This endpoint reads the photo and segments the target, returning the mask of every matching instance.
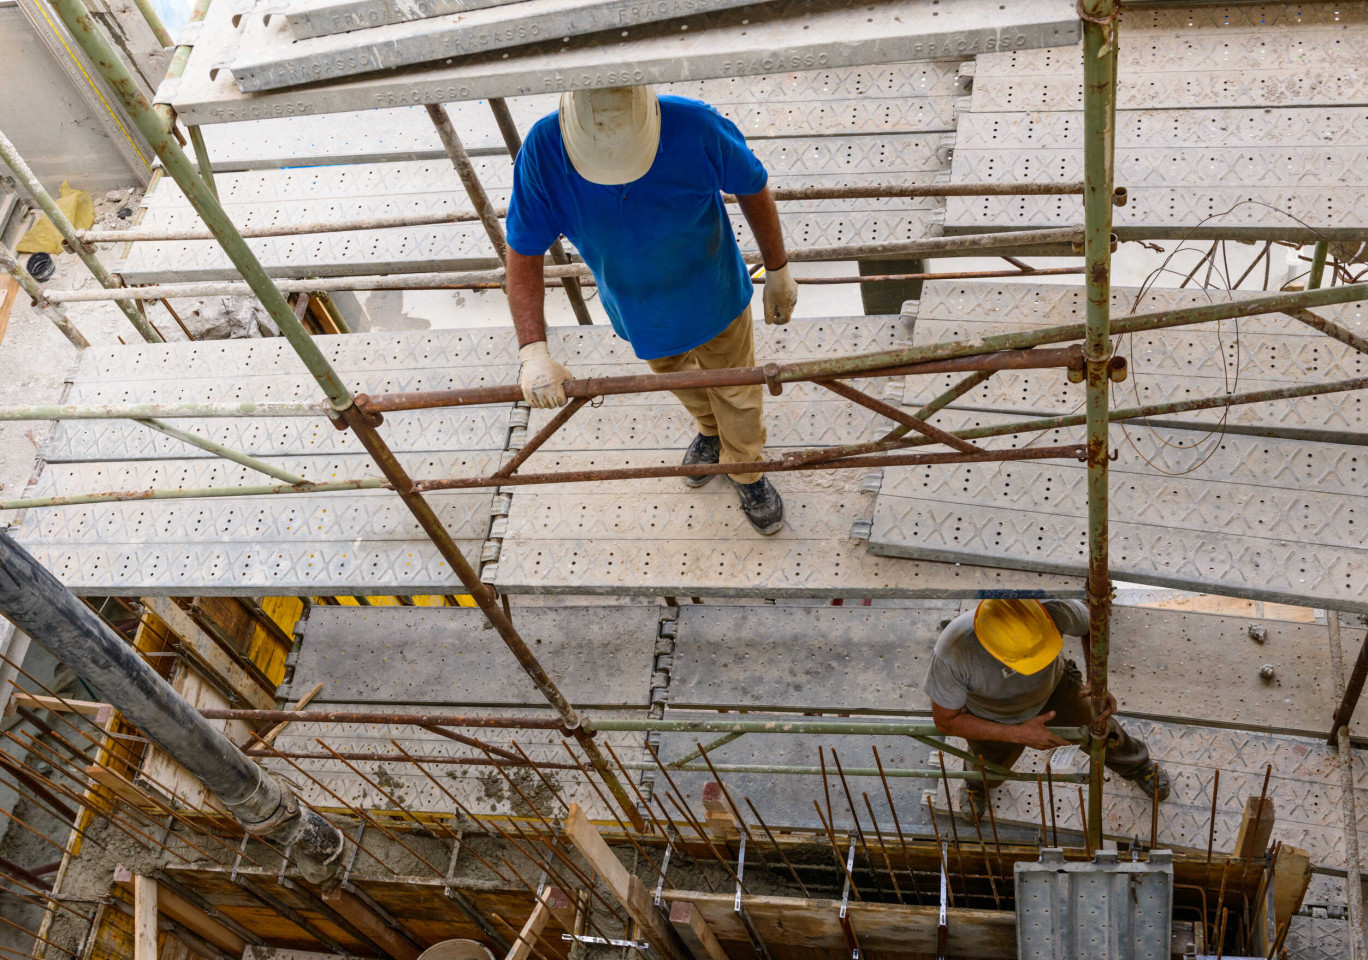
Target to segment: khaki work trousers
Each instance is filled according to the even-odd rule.
[[[699,434],[720,437],[720,460],[721,464],[761,460],[767,435],[763,417],[763,384],[756,385],[685,389],[672,391],[695,419]],[[751,310],[748,305],[745,310],[725,329],[711,340],[682,354],[647,360],[654,373],[708,370],[755,366],[755,356]],[[735,482],[745,484],[756,482],[763,475],[759,473],[731,474]]]
[[[1041,714],[1051,711],[1057,712],[1050,726],[1081,726],[1090,724],[1094,715],[1090,701],[1082,697],[1083,678],[1075,663],[1067,660],[1065,672],[1049,698],[1040,710]],[[1114,717],[1108,721],[1108,736],[1105,766],[1122,778],[1129,778],[1142,771],[1150,760],[1148,749],[1142,741],[1129,735]],[[1026,748],[1022,745],[993,741],[968,740],[968,749],[970,753],[1010,769]],[[995,789],[1002,782],[990,776],[986,779],[989,789]],[[978,769],[966,760],[964,769]],[[982,785],[971,780],[976,788]]]

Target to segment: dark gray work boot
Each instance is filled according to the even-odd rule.
[[[696,435],[685,453],[682,463],[686,465],[709,464],[718,464],[720,456],[720,436],[708,436],[700,433]],[[715,474],[705,474],[701,475],[687,475],[683,478],[686,485],[692,488],[700,487],[712,480]]]
[[[741,484],[728,478],[737,491],[743,512],[750,523],[760,534],[768,536],[777,533],[784,525],[783,502],[778,492],[767,478],[763,477],[752,484]]]
[[[1147,797],[1156,798],[1160,802],[1167,800],[1171,792],[1171,783],[1168,774],[1157,762],[1150,760],[1147,765],[1138,772],[1127,778],[1143,791]]]

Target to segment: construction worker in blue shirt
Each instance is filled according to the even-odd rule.
[[[657,373],[753,366],[755,360],[750,303],[754,289],[724,208],[722,193],[734,193],[755,238],[766,269],[763,301],[766,323],[788,323],[797,302],[797,287],[790,274],[775,203],[767,187],[767,173],[736,127],[706,103],[674,96],[658,97],[650,87],[636,86],[562,94],[559,110],[535,123],[516,159],[507,226],[507,292],[520,347],[520,382],[526,402],[537,408],[565,405],[564,383],[573,377],[548,351],[544,314],[544,254],[560,235],[568,238],[590,269],[615,332]],[[757,385],[673,391],[696,421],[697,433],[684,454],[683,464],[747,463],[762,459],[765,437],[762,386]],[[783,501],[770,481],[759,472],[729,474],[747,519],[760,534],[770,535],[783,528]],[[684,477],[689,487],[703,486],[713,475]]]

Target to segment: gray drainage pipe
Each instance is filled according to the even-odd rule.
[[[237,746],[208,722],[103,621],[6,533],[0,533],[0,613],[67,665],[155,743],[215,793],[248,832],[267,837],[290,848],[304,877],[318,883],[330,878],[339,863],[344,839],[336,827],[316,812],[300,804],[288,785],[252,762]]]

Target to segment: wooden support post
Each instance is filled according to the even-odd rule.
[[[317,695],[323,687],[322,681],[317,683],[298,700],[293,709],[297,712],[303,712],[305,708]],[[291,721],[286,720],[275,724],[261,739],[263,745],[270,746],[279,735],[284,731]]]
[[[160,912],[195,934],[201,937],[231,956],[240,956],[249,942],[228,927],[170,889],[162,886],[157,891],[157,906]],[[134,889],[134,878],[130,871],[121,865],[116,867],[114,874],[115,882],[126,889]]]
[[[685,901],[677,901],[672,904],[669,917],[672,925],[695,960],[731,960],[706,922],[701,913],[692,903]]]
[[[505,960],[529,960],[532,956],[539,936],[542,936],[548,922],[554,919],[568,932],[573,932],[574,922],[573,904],[568,896],[558,887],[548,886],[541,895],[528,919],[520,930],[520,939],[512,945]]]
[[[361,933],[394,960],[417,960],[421,951],[377,914],[359,897],[339,886],[332,898],[337,905],[338,912]]]
[[[134,889],[134,922],[133,926],[134,960],[157,960],[157,950],[158,930],[157,926],[158,908],[158,886],[156,880],[146,875],[138,874],[133,877]]]
[[[702,798],[705,811],[705,824],[712,835],[718,839],[729,840],[736,838],[739,834],[734,816],[726,803],[720,784],[715,781],[709,781],[704,784]]]
[[[1236,857],[1247,859],[1262,857],[1267,848],[1275,820],[1275,812],[1272,798],[1265,798],[1260,812],[1260,797],[1249,797],[1246,801],[1246,806],[1233,852]]]
[[[572,843],[643,931],[653,951],[664,960],[690,960],[689,955],[672,928],[654,906],[652,896],[636,876],[627,871],[577,804],[571,804],[565,823],[565,831]]]
[[[1274,915],[1271,929],[1275,931],[1290,920],[1295,912],[1299,909],[1311,879],[1311,861],[1307,851],[1288,845],[1279,845],[1271,869],[1271,878],[1268,885],[1271,893],[1259,907],[1254,926],[1255,932],[1266,928],[1268,902],[1272,904]]]

